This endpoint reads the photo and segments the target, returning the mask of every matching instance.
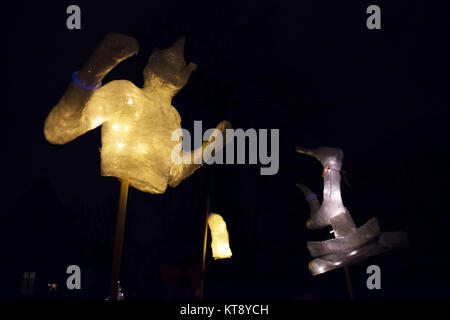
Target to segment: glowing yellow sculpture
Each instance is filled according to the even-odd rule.
[[[113,80],[100,88],[101,81],[106,74],[120,62],[138,52],[138,44],[134,38],[118,34],[108,34],[94,53],[80,71],[74,74],[74,79],[65,94],[51,111],[46,120],[44,131],[46,139],[53,144],[64,144],[102,124],[101,171],[102,176],[113,176],[129,180],[130,185],[140,190],[151,193],[164,193],[168,185],[175,187],[203,164],[191,160],[191,164],[174,164],[171,159],[171,151],[178,141],[171,141],[171,135],[174,130],[181,128],[181,116],[171,104],[172,97],[187,83],[190,73],[196,69],[195,63],[186,64],[184,57],[185,37],[181,38],[165,51],[157,49],[153,51],[143,72],[145,85],[141,89],[128,80]],[[223,132],[230,124],[223,120],[217,128]],[[194,149],[191,155],[197,154]]]
[[[229,238],[227,230],[225,221],[219,214],[211,213],[208,218],[208,223],[211,233],[212,243],[211,241],[212,253],[214,259],[218,259],[231,258],[232,254],[229,244]]]

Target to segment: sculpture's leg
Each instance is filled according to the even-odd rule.
[[[123,242],[126,215],[127,197],[128,197],[129,181],[128,179],[121,179],[121,183],[120,196],[117,219],[116,226],[115,239],[113,256],[112,273],[111,279],[110,300],[118,300],[121,262]]]

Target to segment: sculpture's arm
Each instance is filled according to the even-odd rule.
[[[89,89],[95,87],[99,84],[109,71],[113,69],[118,63],[138,52],[138,43],[134,38],[119,34],[109,33],[104,37],[99,45],[75,77],[79,83],[79,85],[72,81],[63,96],[53,108],[47,118],[44,127],[44,133],[47,140],[54,144],[63,144],[68,142],[103,123],[106,119],[107,113],[103,114],[101,110],[102,106],[97,106],[101,109],[96,111],[91,110],[87,112],[85,109],[91,99],[102,92],[102,88],[97,91]]]
[[[188,156],[190,159],[190,163],[173,164],[171,168],[168,182],[171,187],[177,187],[181,181],[185,179],[191,175],[199,168],[204,164],[203,152],[207,146],[215,140],[210,139],[210,141],[204,143],[202,147],[191,152]],[[222,143],[222,149],[228,141],[226,141],[226,129],[231,129],[231,124],[229,121],[223,120],[215,127],[221,132],[223,140]],[[215,150],[218,151],[219,147]],[[195,159],[201,157],[200,159]]]

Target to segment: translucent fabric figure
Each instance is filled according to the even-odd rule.
[[[51,111],[46,120],[44,130],[46,139],[53,144],[64,144],[97,127],[102,125],[101,175],[128,179],[130,184],[141,191],[152,193],[164,193],[168,185],[175,187],[203,164],[203,159],[194,163],[194,154],[202,156],[201,152],[191,152],[192,164],[174,164],[171,159],[172,148],[180,141],[171,141],[171,135],[174,130],[181,128],[181,116],[171,104],[172,98],[187,82],[191,73],[197,66],[193,63],[186,64],[184,57],[185,37],[181,38],[170,47],[164,50],[154,49],[144,70],[144,85],[141,89],[128,80],[112,81],[101,87],[99,85],[104,76],[120,62],[138,52],[138,45],[135,39],[121,34],[108,34],[80,71],[75,76],[64,95]],[[216,128],[223,132],[230,124],[223,120]]]
[[[343,204],[340,189],[341,172],[343,157],[342,149],[323,147],[312,150],[297,147],[297,152],[309,155],[320,161],[324,169],[323,174],[324,181],[323,200],[322,205],[315,194],[307,187],[300,184],[296,185],[303,191],[310,206],[310,217],[307,223],[307,229],[317,229],[332,225],[335,238],[323,241],[310,241],[306,243],[311,256],[315,258],[309,265],[310,272],[314,275],[320,274],[343,266],[360,262],[366,258],[392,249],[392,248],[407,245],[407,238],[405,232],[391,232],[381,233],[377,219],[373,218],[361,227],[357,228],[350,214]]]

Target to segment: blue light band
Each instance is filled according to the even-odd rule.
[[[313,193],[311,195],[310,193],[307,197],[306,195],[306,201],[309,202],[313,199],[318,197],[317,196],[317,195]]]
[[[96,86],[95,87],[87,86],[81,83],[77,78],[78,71],[75,71],[72,75],[72,80],[73,80],[75,84],[84,89],[89,90],[95,90],[99,89],[102,85],[102,84],[101,80],[100,83]]]

